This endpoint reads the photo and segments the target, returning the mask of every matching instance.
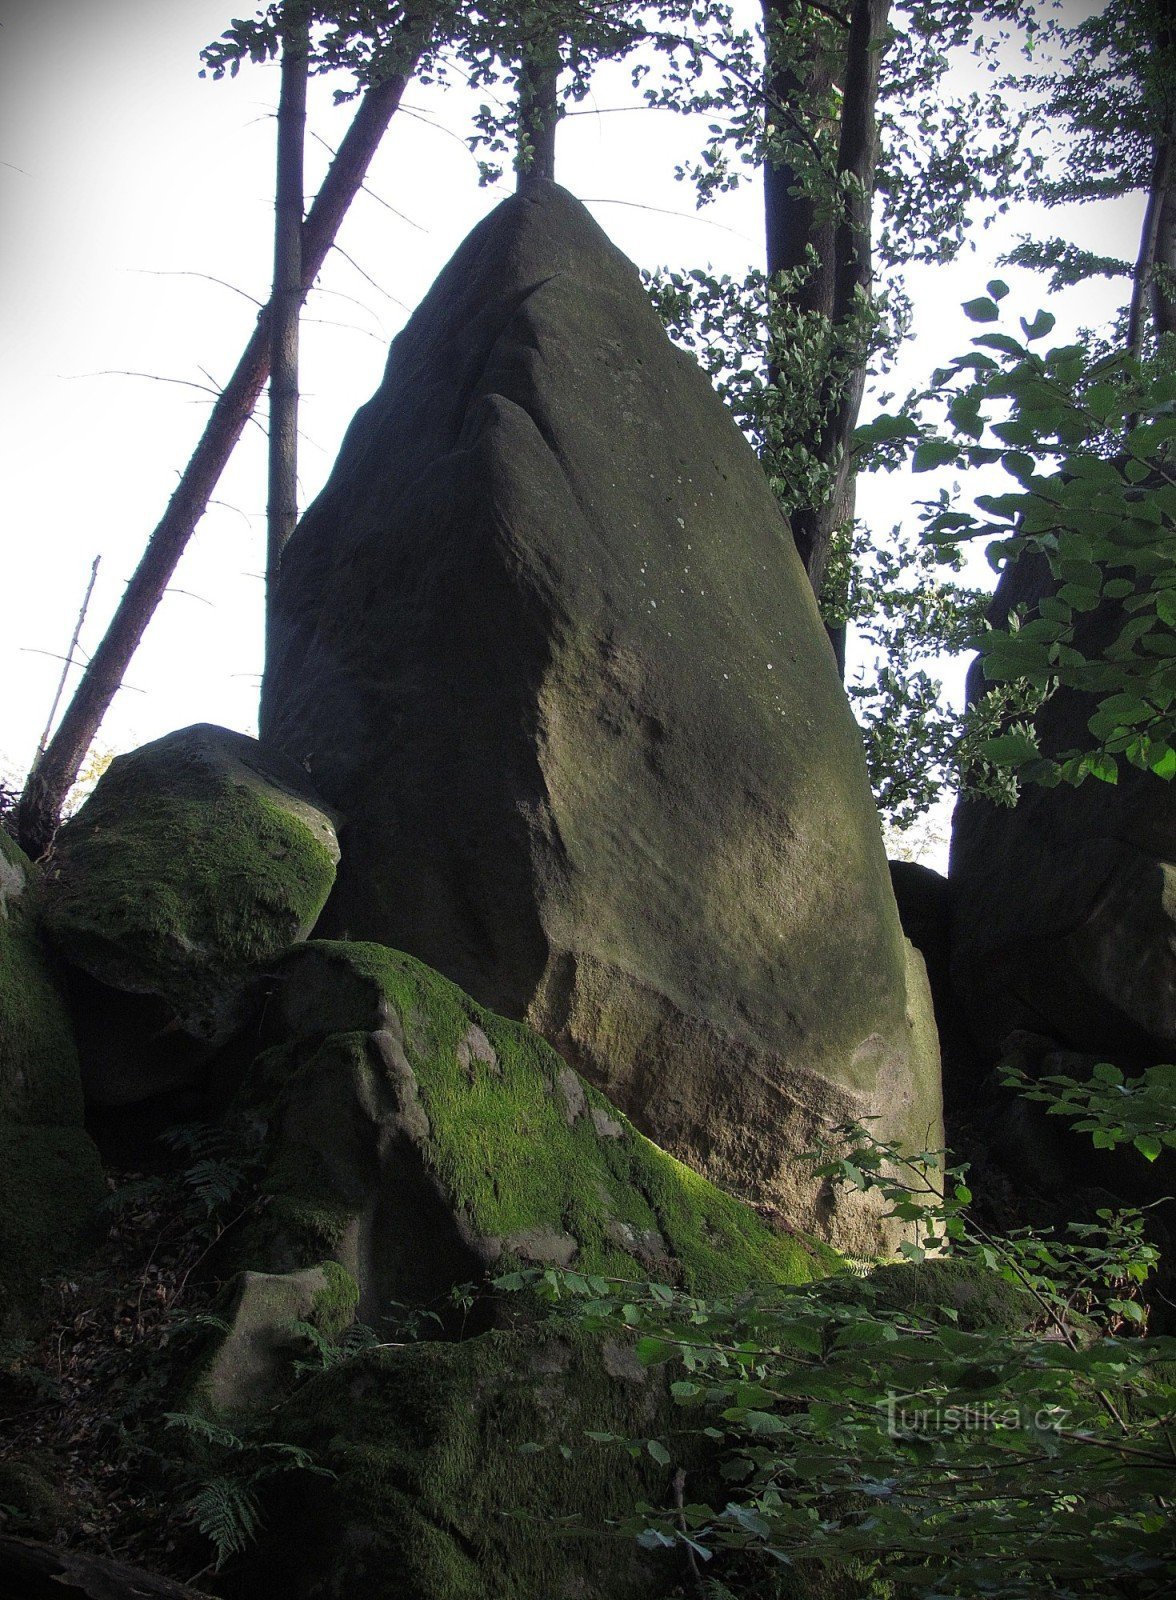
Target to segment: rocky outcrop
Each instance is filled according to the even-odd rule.
[[[668,1419],[669,1403],[664,1369],[644,1369],[626,1344],[572,1330],[541,1329],[524,1333],[491,1332],[459,1344],[412,1344],[371,1352],[313,1381],[281,1409],[281,1431],[331,1473],[279,1484],[267,1499],[265,1533],[237,1576],[240,1594],[310,1600],[361,1593],[373,1600],[534,1600],[538,1596],[574,1596],[581,1600],[654,1600],[681,1590],[682,1568],[674,1554],[647,1555],[608,1525],[642,1500],[660,1504],[670,1493],[671,1470],[587,1440],[587,1430],[641,1439],[657,1435]]]
[[[954,817],[949,875],[953,891],[952,978],[983,1057],[992,1060],[1015,1029],[1051,1038],[1064,1048],[1112,1059],[1124,1067],[1171,1059],[1176,1051],[1176,792],[1171,783],[1124,764],[1117,785],[1092,780],[1048,789],[1026,784],[1014,809],[977,798],[961,799]],[[1093,697],[1062,689],[1049,700],[1036,718],[1039,744],[1047,755],[1088,746]],[[1033,608],[1053,587],[1044,556],[1026,557],[1002,575],[989,615],[1001,622],[1018,603]],[[1125,618],[1114,604],[1084,622],[1080,643],[1089,655],[1115,635]],[[984,687],[977,673],[969,685],[973,696]]]
[[[108,1106],[138,1101],[190,1082],[211,1053],[228,1040],[248,1016],[250,989],[264,963],[310,932],[334,881],[338,850],[333,822],[310,793],[304,772],[246,736],[205,724],[179,731],[114,760],[80,813],[59,832],[46,876],[46,923],[60,952],[83,976],[74,986],[87,1099]]]
[[[38,872],[0,828],[0,1331],[14,1333],[36,1311],[42,1280],[83,1246],[94,1228],[98,1206],[106,1191],[97,1152],[82,1126],[83,1100],[78,1056],[70,1020],[57,984],[53,961],[40,933]]]
[[[333,1257],[357,1283],[359,1320],[383,1329],[394,1306],[445,1316],[453,1289],[523,1265],[553,1265],[611,1277],[652,1278],[703,1293],[737,1289],[753,1282],[804,1283],[838,1264],[828,1249],[768,1226],[752,1209],[718,1190],[643,1138],[536,1034],[474,1005],[459,989],[411,958],[375,945],[312,943],[294,949],[278,967],[268,1023],[289,1041],[264,1053],[244,1087],[240,1102],[267,1137],[268,1203],[253,1260],[274,1273],[290,1273]]]
[[[883,1243],[870,1207],[834,1200],[796,1158],[833,1122],[875,1116],[874,1131],[921,1149],[941,1139],[937,1049],[922,963],[902,938],[857,732],[800,561],[757,460],[694,363],[670,345],[632,269],[577,202],[557,187],[536,182],[475,228],[394,345],[383,387],[355,419],[330,482],[297,531],[283,560],[263,697],[263,736],[301,764],[346,821],[344,864],[320,931],[404,948],[453,979],[483,1004],[533,1025],[658,1143],[713,1180],[777,1206],[791,1222],[867,1255]]]

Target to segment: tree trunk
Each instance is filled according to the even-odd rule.
[[[518,82],[518,140],[516,187],[521,191],[530,179],[555,180],[555,137],[558,118],[558,80],[561,62],[557,41],[538,43],[522,60]]]
[[[815,45],[802,74],[792,62],[768,63],[768,118],[787,118],[791,107],[811,104],[839,82],[842,94],[836,165],[837,194],[831,198],[812,194],[787,161],[765,166],[765,217],[768,272],[802,268],[813,253],[817,259],[796,292],[796,308],[829,319],[829,370],[822,388],[822,425],[808,447],[833,476],[831,490],[822,505],[791,507],[792,533],[813,588],[818,597],[836,532],[853,516],[851,443],[863,393],[868,350],[860,312],[871,285],[871,208],[877,152],[875,115],[882,43],[890,0],[853,0],[841,56]],[[804,0],[763,0],[768,37],[799,14]],[[844,670],[844,627],[832,626],[827,630],[840,667]]]
[[[282,30],[282,92],[278,98],[277,178],[274,188],[274,293],[270,294],[269,424],[269,504],[266,516],[266,621],[268,625],[284,551],[298,518],[298,322],[302,307],[302,151],[306,145],[306,84],[310,61],[310,32],[304,0],[287,0]]]
[[[273,286],[271,297],[271,334],[266,586],[267,632],[282,552],[296,526],[298,505],[297,485],[299,377],[299,323],[302,300],[302,272],[301,268],[304,185],[303,174],[309,47],[309,27],[304,0],[287,0],[283,21],[281,83],[278,113]]]
[[[33,858],[45,852],[59,823],[62,804],[139,643],[265,384],[270,362],[270,306],[265,307],[231,378],[217,399],[203,433],[162,518],[152,534],[101,641],[90,660],[56,733],[28,776],[18,815],[19,841]],[[303,226],[300,294],[308,293],[412,74],[410,68],[368,88]]]

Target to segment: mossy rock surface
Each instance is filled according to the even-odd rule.
[[[671,1420],[664,1374],[642,1368],[627,1345],[606,1337],[545,1329],[522,1334],[494,1331],[459,1344],[420,1344],[369,1353],[313,1380],[282,1408],[277,1420],[283,1436],[309,1450],[336,1478],[303,1476],[275,1481],[266,1503],[266,1532],[232,1592],[252,1600],[280,1593],[292,1600],[336,1600],[356,1594],[374,1600],[647,1600],[677,1591],[682,1574],[673,1557],[645,1557],[632,1540],[609,1529],[608,1521],[630,1513],[639,1500],[660,1501],[670,1493],[669,1470],[586,1439],[588,1429],[639,1438],[664,1437]]]
[[[375,1320],[388,1300],[427,1305],[457,1284],[520,1264],[547,1263],[599,1274],[674,1282],[700,1293],[759,1283],[809,1282],[838,1264],[828,1247],[774,1228],[751,1207],[720,1190],[653,1145],[529,1028],[493,1015],[419,961],[377,945],[312,942],[290,951],[279,966],[270,1013],[286,1042],[259,1058],[243,1098],[269,1124],[271,1204],[266,1214],[272,1265],[288,1271],[334,1253],[360,1282],[362,1320]]]
[[[167,1021],[152,1020],[155,1033],[168,1024],[214,1047],[224,1042],[245,1019],[248,984],[261,965],[311,930],[333,884],[338,852],[334,823],[313,797],[299,768],[245,736],[204,724],[180,731],[114,760],[80,813],[60,831],[46,879],[46,923],[66,959],[106,987],[148,998]],[[133,1085],[111,1098],[134,1098]]]
[[[56,980],[52,958],[41,937],[37,923],[38,884],[36,870],[5,831],[0,828],[0,1120],[19,1123],[80,1125],[83,1108],[79,1062],[72,1026]]]
[[[25,1126],[4,1122],[0,1124],[0,1329],[15,1330],[35,1316],[40,1300],[42,1279],[80,1253],[96,1232],[99,1222],[98,1207],[107,1192],[98,1152],[82,1128]]]

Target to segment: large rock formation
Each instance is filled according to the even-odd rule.
[[[79,814],[59,832],[46,875],[45,922],[62,955],[91,982],[74,983],[87,1099],[113,1106],[141,1100],[191,1082],[210,1054],[235,1034],[248,1015],[250,990],[261,966],[310,932],[334,881],[338,850],[333,822],[312,796],[304,772],[245,735],[205,724],[174,732],[114,761]]]
[[[960,800],[953,823],[950,871],[953,904],[952,976],[983,1059],[991,1060],[1014,1029],[1044,1036],[1069,1049],[1109,1057],[1125,1066],[1171,1059],[1176,1049],[1176,788],[1161,779],[1124,765],[1117,785],[1087,779],[1079,788],[1025,786],[1015,809],[977,798]],[[1036,718],[1041,750],[1053,754],[1087,746],[1094,697],[1063,689],[1049,700]],[[1025,557],[1002,575],[989,615],[999,624],[1019,604],[1031,609],[1053,589],[1047,562],[1040,556]],[[1080,640],[1088,654],[1116,635],[1126,616],[1109,602],[1085,622]],[[968,686],[974,697],[983,686],[976,674]]]
[[[307,767],[318,790],[344,814],[344,865],[319,931],[402,947],[454,979],[484,1004],[533,1024],[658,1142],[713,1179],[781,1206],[790,1220],[865,1253],[879,1242],[867,1208],[840,1212],[795,1159],[828,1123],[875,1115],[874,1131],[920,1148],[941,1138],[937,1050],[922,963],[902,938],[858,738],[800,561],[756,459],[694,363],[671,347],[632,269],[577,202],[555,186],[538,184],[503,205],[469,236],[393,347],[384,384],[354,420],[329,483],[284,556],[263,698],[263,737]]]

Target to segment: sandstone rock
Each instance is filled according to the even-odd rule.
[[[658,1503],[669,1493],[670,1470],[585,1441],[586,1429],[641,1438],[659,1434],[669,1409],[663,1369],[646,1370],[613,1340],[544,1329],[523,1334],[491,1332],[459,1344],[417,1344],[371,1353],[313,1380],[281,1409],[282,1432],[336,1475],[275,1482],[267,1499],[263,1540],[234,1576],[243,1600],[282,1595],[295,1600],[362,1594],[372,1600],[535,1600],[539,1596],[586,1600],[651,1600],[680,1591],[681,1568],[672,1556],[649,1557],[608,1527],[608,1520],[629,1514],[640,1499]]]
[[[192,1389],[191,1397],[200,1408],[219,1413],[243,1413],[273,1402],[288,1371],[291,1354],[301,1346],[294,1325],[301,1323],[316,1327],[325,1337],[335,1337],[352,1321],[358,1297],[354,1279],[333,1260],[316,1266],[279,1274],[245,1271],[230,1286],[225,1316],[229,1331],[217,1340]]]
[[[1126,766],[1115,786],[1089,779],[1077,788],[1025,786],[1015,809],[974,798],[960,800],[953,823],[950,876],[953,892],[952,977],[980,1049],[989,1060],[999,1054],[1004,1037],[1018,1028],[1049,1037],[1067,1048],[1112,1059],[1122,1066],[1171,1059],[1176,1048],[1176,787],[1151,775]],[[1086,746],[1093,698],[1066,689],[1049,700],[1037,718],[1040,746],[1048,754]],[[1050,591],[1051,581],[1044,557],[1026,558],[1003,574],[989,615],[1001,621],[1017,603],[1033,606]],[[1090,618],[1083,631],[1090,650],[1116,626],[1112,608]],[[968,685],[973,696],[983,689],[976,673]]]
[[[411,958],[376,945],[311,942],[290,952],[278,968],[269,1021],[289,1042],[263,1054],[241,1095],[268,1133],[268,1205],[256,1263],[286,1273],[333,1256],[359,1284],[358,1318],[378,1330],[394,1304],[445,1312],[451,1288],[526,1264],[573,1266],[585,1272],[675,1282],[702,1293],[743,1287],[752,1282],[803,1283],[837,1265],[831,1252],[800,1237],[774,1231],[752,1209],[718,1190],[643,1138],[529,1029],[486,1012],[450,983]]]
[[[98,1204],[107,1193],[96,1149],[82,1127],[83,1101],[79,1060],[70,1019],[56,981],[54,962],[40,934],[38,873],[8,835],[0,829],[0,1331],[17,1332],[36,1314],[42,1280],[84,1246],[95,1227]]]
[[[780,1207],[792,1222],[867,1255],[883,1243],[870,1207],[832,1201],[796,1159],[831,1122],[876,1116],[875,1131],[921,1149],[941,1141],[937,1055],[922,965],[903,943],[856,728],[791,537],[755,458],[694,362],[671,347],[632,267],[564,190],[538,182],[494,212],[465,242],[393,347],[384,384],[354,420],[329,483],[285,553],[263,696],[262,735],[300,763],[346,820],[344,864],[320,931],[404,948],[452,978],[483,1004],[532,1024],[651,1137],[712,1179]]]
[[[5,831],[0,828],[0,1120],[22,1123],[65,1125],[80,1125],[83,1109],[79,1063],[71,1022],[57,984],[50,953],[41,938],[36,915],[36,870]]]
[[[332,820],[313,797],[301,770],[244,735],[201,724],[165,737],[114,761],[79,814],[60,831],[46,876],[46,923],[62,954],[91,981],[77,984],[76,996],[87,1097],[102,1105],[135,1101],[191,1081],[203,1061],[243,1024],[251,985],[262,965],[310,932],[331,888],[339,854]]]

